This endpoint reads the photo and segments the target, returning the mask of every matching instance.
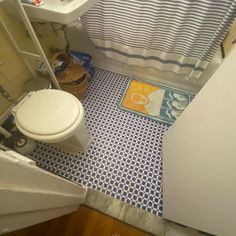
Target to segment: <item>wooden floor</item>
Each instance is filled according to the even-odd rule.
[[[146,233],[130,226],[112,218],[92,209],[85,206],[81,206],[78,211],[71,214],[67,215],[36,225],[4,235],[7,236],[151,236],[151,234]]]

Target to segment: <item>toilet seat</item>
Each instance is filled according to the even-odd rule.
[[[31,138],[39,141],[48,142],[57,142],[62,141],[71,136],[76,129],[80,124],[81,121],[84,117],[84,110],[82,105],[77,98],[70,94],[64,91],[57,90],[51,89],[44,89],[29,93],[19,104],[12,109],[12,112],[15,118],[16,125],[19,130],[25,135]]]

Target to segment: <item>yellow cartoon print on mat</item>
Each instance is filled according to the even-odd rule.
[[[162,102],[164,95],[164,90],[156,86],[149,84],[144,83],[136,80],[132,80],[127,91],[122,103],[123,106],[127,108],[144,114],[156,116],[159,115],[160,110]]]
[[[192,99],[192,95],[186,92],[170,88],[163,85],[151,84],[135,80],[131,80],[128,85],[120,104],[120,108],[137,114],[146,116],[159,121],[170,124],[174,122],[180,115]]]

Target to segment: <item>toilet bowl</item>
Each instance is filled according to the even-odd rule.
[[[52,89],[44,89],[28,93],[23,100],[12,109],[13,116],[14,114],[16,126],[20,132],[26,136],[38,141],[49,143],[67,152],[72,153],[84,152],[91,145],[91,137],[87,128],[86,127],[84,119],[85,119],[84,109],[80,101],[70,93],[63,91]]]

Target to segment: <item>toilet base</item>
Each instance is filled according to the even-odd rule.
[[[83,153],[84,152],[88,149],[92,142],[92,138],[83,120],[81,126],[77,129],[74,135],[70,137],[63,141],[55,143],[51,143],[49,144],[55,147],[71,154]]]
[[[82,147],[75,145],[71,144],[74,142],[71,142],[73,138],[74,137],[72,137],[68,139],[68,143],[67,140],[63,142],[57,143],[51,143],[49,144],[61,150],[74,155],[76,154],[85,152],[90,146],[92,142],[92,138],[90,136],[90,139],[85,147],[82,148]]]

